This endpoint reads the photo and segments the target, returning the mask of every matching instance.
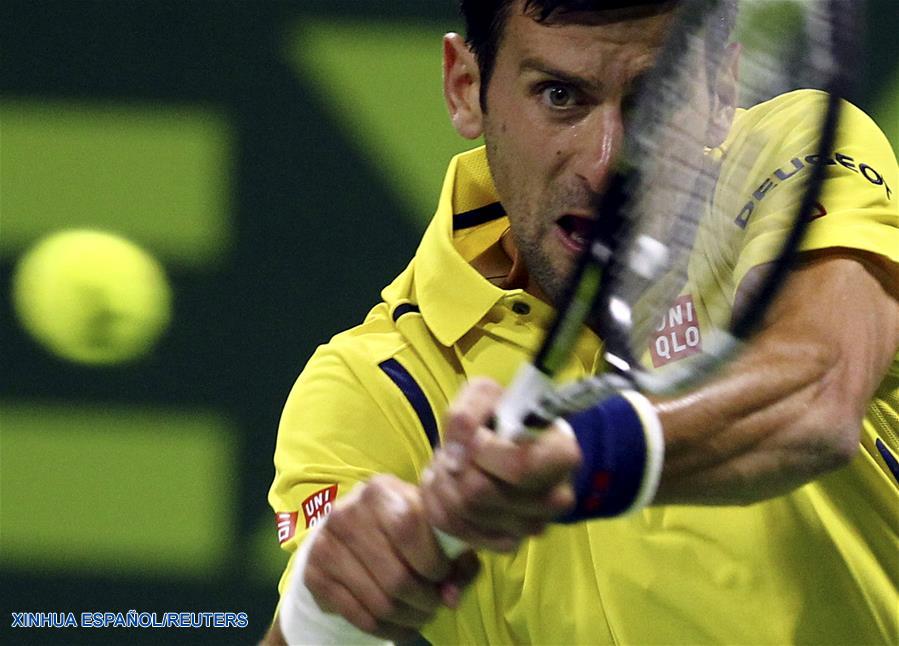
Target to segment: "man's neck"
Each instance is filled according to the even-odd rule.
[[[550,300],[531,277],[519,252],[510,230],[507,229],[496,243],[489,247],[471,262],[472,266],[491,283],[505,290],[522,289],[528,293],[549,304]]]

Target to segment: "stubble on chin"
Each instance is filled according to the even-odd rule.
[[[529,291],[555,305],[561,302],[566,290],[568,277],[575,264],[574,259],[565,257],[562,249],[554,249],[554,214],[556,205],[578,205],[589,203],[590,199],[577,188],[552,186],[541,195],[534,195],[528,192],[527,187],[521,185],[522,172],[509,165],[508,150],[503,155],[491,133],[493,128],[487,128],[485,135],[488,162],[492,172],[496,188],[509,215],[512,237],[529,276]],[[510,189],[517,190],[508,200],[502,198]],[[542,204],[544,208],[535,208],[534,204]],[[534,283],[537,289],[531,289]]]
[[[519,253],[527,270],[531,284],[535,283],[540,292],[538,295],[547,298],[551,304],[556,305],[561,302],[566,290],[568,276],[573,269],[575,262],[565,263],[561,258],[553,258],[541,245],[551,233],[537,231],[533,237],[520,235],[512,226],[512,233]]]

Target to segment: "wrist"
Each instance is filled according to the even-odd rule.
[[[582,453],[583,461],[574,478],[576,501],[574,509],[558,521],[568,523],[594,518],[607,518],[634,512],[651,503],[658,489],[664,459],[664,441],[661,424],[653,405],[642,395],[634,391],[626,391],[603,401],[587,410],[568,416],[561,423],[568,426],[576,437]]]
[[[314,543],[328,519],[309,531],[299,547],[294,559],[293,568],[284,592],[278,615],[279,626],[286,642],[292,646],[300,644],[335,645],[347,643],[376,646],[390,643],[361,631],[340,615],[328,613],[321,609],[305,583],[305,572],[310,553]]]

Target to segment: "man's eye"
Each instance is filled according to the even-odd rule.
[[[546,86],[542,91],[542,98],[546,104],[554,108],[563,108],[570,107],[576,104],[576,97],[574,91],[567,87],[559,85]]]

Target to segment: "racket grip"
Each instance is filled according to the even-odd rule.
[[[445,554],[451,559],[455,559],[471,547],[466,542],[436,527],[432,527],[438,543]]]
[[[496,431],[500,437],[517,441],[532,437],[551,423],[553,419],[545,419],[539,413],[539,404],[553,389],[552,380],[532,364],[528,363],[521,367],[500,401],[496,414]]]

